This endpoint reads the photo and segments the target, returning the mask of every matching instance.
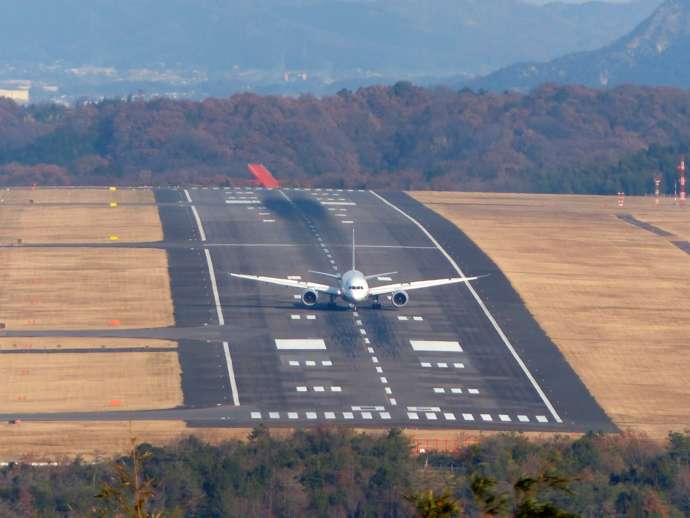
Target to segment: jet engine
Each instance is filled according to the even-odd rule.
[[[401,307],[405,306],[408,302],[409,298],[408,294],[404,291],[398,291],[393,294],[392,299],[392,304],[396,307]]]
[[[316,305],[318,297],[318,293],[315,290],[309,289],[304,291],[302,295],[302,300],[303,304],[310,307]]]

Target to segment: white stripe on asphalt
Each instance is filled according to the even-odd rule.
[[[200,237],[202,241],[206,241],[206,235],[198,213],[196,207],[193,205],[191,205],[191,209],[196,222]],[[191,204],[191,196],[186,188],[184,191],[187,198]]]
[[[224,326],[225,323],[220,302],[218,289],[216,281],[216,278],[210,252],[208,249],[203,250],[205,253],[211,284],[214,301],[216,307],[218,322],[220,326]]]
[[[563,422],[550,401],[529,370],[524,362],[517,353],[513,346],[485,304],[472,285],[468,281],[465,284],[489,320],[507,348],[531,383],[534,388],[557,423]],[[404,216],[418,227],[442,253],[460,276],[465,278],[465,275],[458,265],[448,253],[430,233],[427,229],[411,216],[395,205],[371,190],[369,192],[378,199]]]
[[[229,344],[227,341],[223,341],[222,343],[226,362],[227,366],[230,385],[232,393],[233,402],[235,406],[239,406],[240,404],[237,386],[231,357],[229,348]]]

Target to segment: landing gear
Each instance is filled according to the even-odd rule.
[[[377,309],[381,309],[381,304],[379,301],[379,297],[374,295],[372,305],[372,309],[379,310]]]
[[[332,309],[336,307],[335,297],[334,295],[330,295],[330,299],[328,305],[328,307]]]

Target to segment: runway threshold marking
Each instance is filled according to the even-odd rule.
[[[240,406],[239,398],[233,366],[231,355],[230,356],[229,344],[227,341],[223,341],[222,343],[226,362],[232,395],[234,406]]]
[[[465,285],[476,301],[519,366],[534,388],[554,419],[559,424],[563,422],[559,415],[550,401],[515,349],[490,311],[472,285],[467,281]],[[414,218],[395,205],[373,191],[369,190],[372,195],[402,215],[417,226],[438,249],[445,257],[460,276],[465,278],[465,275],[456,262],[425,227]]]

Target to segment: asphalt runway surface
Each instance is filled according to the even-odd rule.
[[[6,333],[17,336],[112,336],[178,339],[185,407],[166,410],[12,415],[29,419],[182,419],[194,426],[244,426],[262,423],[277,426],[300,426],[329,423],[376,427],[454,428],[541,431],[616,430],[550,340],[545,335],[496,265],[455,226],[404,194],[328,189],[168,188],[155,191],[166,239],[161,243],[139,243],[132,246],[163,247],[168,255],[176,324],[173,328],[76,332]],[[411,291],[409,305],[396,309],[384,298],[382,308],[353,307],[340,300],[333,309],[325,297],[313,308],[303,307],[298,290],[231,278],[229,272],[328,282],[327,278],[307,273],[308,269],[336,273],[350,269],[352,227],[357,235],[357,268],[365,273],[398,272],[372,281],[371,285],[469,275],[491,274],[467,286],[463,284]]]

